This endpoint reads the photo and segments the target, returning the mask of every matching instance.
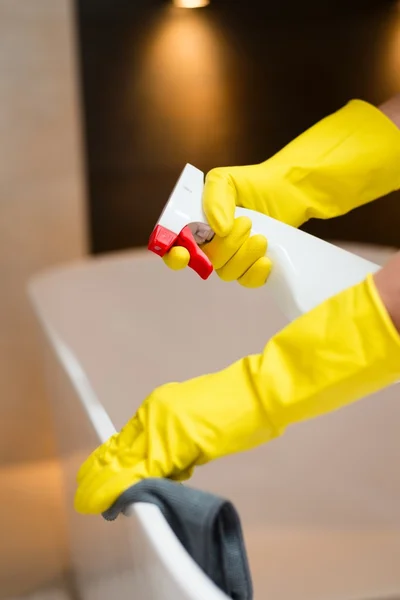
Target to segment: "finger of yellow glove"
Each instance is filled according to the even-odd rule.
[[[172,474],[169,478],[170,480],[178,482],[186,481],[192,478],[193,473],[194,471],[194,467],[190,467],[192,468],[182,471],[181,471],[175,474]]]
[[[143,459],[147,458],[146,451],[146,441],[147,437],[145,432],[141,432],[134,441],[127,440],[126,442],[121,441],[117,447],[107,447],[99,457],[94,454],[93,458],[86,473],[84,478],[80,480],[80,483],[85,482],[86,485],[90,480],[95,478],[100,471],[105,468],[111,468],[117,471],[126,467],[130,468],[135,464]]]
[[[110,494],[116,493],[116,498],[127,488],[144,478],[149,476],[147,465],[146,447],[147,441],[147,434],[143,431],[135,440],[132,445],[126,444],[121,444],[110,457],[107,464],[94,460],[92,462],[90,468],[79,482],[76,497],[75,505],[80,507],[79,511],[86,512],[94,496],[93,502],[103,502],[106,497],[108,502]],[[159,470],[156,465],[153,469],[154,476],[160,476]]]
[[[84,462],[80,467],[78,472],[76,478],[78,484],[86,477],[93,467],[93,465],[98,463],[101,456],[103,456],[107,449],[110,442],[113,438],[112,438],[94,450]]]
[[[142,430],[142,426],[136,416],[127,423],[120,433],[116,433],[92,452],[86,460],[81,466],[77,474],[76,480],[79,484],[90,472],[100,464],[105,465],[118,451],[122,443],[123,447],[132,446],[133,442],[137,439]]]
[[[185,268],[188,264],[190,259],[190,255],[187,249],[180,246],[176,246],[171,249],[163,258],[164,263],[172,270],[180,270]]]
[[[203,194],[203,209],[208,222],[210,226],[217,236],[224,237],[230,232],[233,227],[237,193],[236,189],[228,169],[224,168],[219,168],[211,170],[206,176]]]
[[[117,436],[118,442],[119,447],[131,447],[134,443],[138,445],[138,440],[141,435],[143,431],[143,425],[139,418],[137,412],[123,427],[120,432]]]
[[[142,460],[133,467],[122,469],[117,472],[110,468],[104,468],[100,471],[88,482],[79,486],[76,492],[74,500],[74,506],[76,511],[82,514],[99,514],[110,508],[123,492],[144,479],[151,477],[163,477],[164,475],[157,471],[148,472],[147,460]],[[191,478],[193,472],[193,468],[171,475],[170,479],[178,482],[187,480]]]
[[[269,258],[265,257],[262,257],[255,262],[246,272],[243,276],[238,279],[238,283],[244,287],[251,288],[257,288],[263,286],[267,281],[270,274],[272,268],[272,264]]]
[[[236,219],[235,218],[233,226],[229,234],[224,237],[220,237],[215,235],[211,242],[207,243],[202,247],[205,253],[208,257],[213,265],[214,269],[219,270],[229,261],[250,236],[251,229],[252,225],[251,220],[247,217],[240,217]]]
[[[110,508],[123,492],[133,485],[148,477],[146,462],[144,459],[130,468],[122,468],[116,469],[114,464],[99,470],[88,482],[84,481],[77,489],[74,500],[74,507],[79,513],[86,514],[99,514]]]
[[[221,269],[217,270],[217,273],[220,278],[225,281],[234,281],[242,277],[256,261],[265,256],[267,248],[267,239],[262,235],[255,235],[250,237],[240,246],[238,250],[233,256]]]

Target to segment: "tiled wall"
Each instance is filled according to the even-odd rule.
[[[46,399],[36,327],[26,295],[26,284],[31,275],[45,268],[81,257],[86,251],[86,232],[78,89],[76,85],[76,63],[72,7],[68,0],[0,0],[0,408],[0,525],[2,531],[0,545],[0,597],[25,592],[56,577],[65,564],[66,554],[61,515],[59,469],[55,459],[51,420]]]
[[[79,114],[75,72],[76,66],[70,4],[68,0],[0,0],[0,283],[0,397],[2,401],[0,428],[0,456],[2,462],[48,457],[52,450],[48,431],[47,410],[43,401],[43,389],[36,349],[35,328],[25,292],[28,278],[39,270],[81,256],[85,251],[85,227]]]

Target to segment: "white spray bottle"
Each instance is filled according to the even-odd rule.
[[[272,270],[265,287],[266,293],[272,294],[278,306],[288,319],[292,320],[329,298],[343,290],[362,281],[368,274],[375,272],[381,267],[325,241],[255,211],[237,207],[234,217],[247,216],[252,220],[252,234],[263,234],[268,240],[267,256],[272,260]],[[184,246],[190,253],[189,266],[204,279],[208,278],[213,270],[212,264],[201,249],[201,244],[211,239],[213,235],[205,217],[202,207],[204,180],[203,172],[187,163],[151,235],[148,246],[150,251],[162,256],[174,246]]]

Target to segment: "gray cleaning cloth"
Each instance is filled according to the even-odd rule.
[[[102,516],[107,520],[112,521],[132,503],[150,503],[158,506],[173,531],[191,557],[205,573],[226,595],[234,600],[252,600],[253,596],[251,576],[239,516],[231,502],[209,493],[182,485],[165,479],[155,479],[151,478],[142,481],[125,491],[111,507]]]

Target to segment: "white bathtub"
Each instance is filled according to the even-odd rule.
[[[225,597],[200,571],[183,550],[156,507],[136,504],[130,517],[107,523],[100,517],[85,517],[75,513],[72,506],[76,470],[92,449],[124,424],[152,388],[167,381],[184,379],[219,368],[250,352],[260,351],[267,339],[286,322],[271,303],[266,290],[253,291],[219,281],[216,276],[204,283],[189,270],[174,274],[158,258],[141,251],[82,262],[38,276],[30,285],[30,295],[44,332],[45,364],[60,453],[65,475],[65,498],[71,546],[71,563],[80,600],[154,600],[221,600]],[[399,388],[393,388],[336,413],[290,429],[282,438],[251,453],[230,457],[198,470],[191,484],[232,499],[241,516],[254,583],[256,600],[356,600],[394,596],[400,592],[400,415]],[[364,249],[359,253],[381,263],[390,252]]]

